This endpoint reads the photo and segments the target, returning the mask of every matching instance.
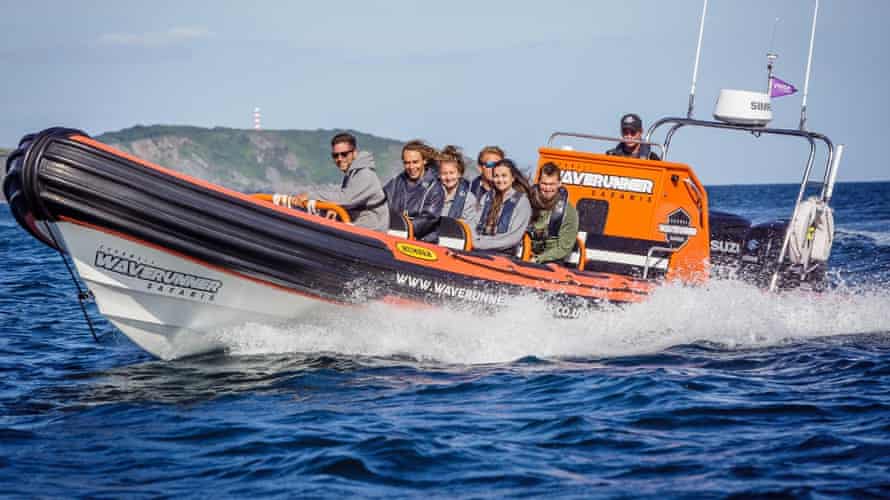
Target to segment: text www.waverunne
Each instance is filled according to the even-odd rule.
[[[416,276],[406,273],[395,273],[395,278],[396,284],[425,292],[431,292],[435,294],[475,302],[492,305],[503,305],[506,298],[504,295],[477,290],[470,288],[462,287]]]

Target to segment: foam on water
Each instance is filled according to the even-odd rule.
[[[518,298],[506,309],[494,315],[483,316],[441,309],[409,310],[381,304],[341,311],[334,315],[322,315],[278,326],[252,324],[219,334],[231,354],[244,355],[301,352],[327,352],[348,355],[373,356],[409,356],[416,359],[459,364],[473,364],[506,362],[529,356],[542,358],[609,357],[655,353],[672,346],[700,342],[714,343],[729,349],[740,349],[772,346],[792,340],[845,334],[890,332],[890,317],[885,310],[890,302],[890,293],[878,290],[852,292],[840,290],[822,294],[785,293],[777,296],[737,282],[723,281],[700,288],[667,286],[659,290],[646,302],[621,308],[616,307],[594,312],[584,318],[569,320],[553,318],[542,301],[531,297]]]
[[[852,238],[862,237],[870,239],[874,244],[875,246],[882,247],[890,246],[890,232],[863,230],[858,230],[845,228],[836,230],[836,239],[841,240]]]

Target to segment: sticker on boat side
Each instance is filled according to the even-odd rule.
[[[223,285],[222,281],[162,268],[155,265],[148,264],[140,257],[113,249],[101,247],[95,252],[94,263],[96,268],[108,271],[145,282],[146,290],[166,295],[193,299],[206,302],[215,300],[216,295]]]
[[[658,224],[659,231],[666,235],[667,241],[674,243],[679,243],[681,247],[687,243],[688,239],[698,234],[698,229],[692,226],[690,216],[683,208],[678,208],[669,214],[667,223]]]
[[[435,261],[439,259],[436,253],[429,249],[407,243],[397,243],[396,247],[399,252],[407,256],[428,261]]]

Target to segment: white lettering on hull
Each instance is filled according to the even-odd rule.
[[[583,186],[629,192],[648,194],[652,194],[654,189],[654,181],[646,179],[598,174],[599,173],[581,172],[570,170],[563,170],[561,176],[561,181],[563,184]]]
[[[433,280],[421,278],[405,273],[396,273],[395,278],[396,284],[424,292],[431,292],[437,295],[455,298],[462,300],[491,305],[503,305],[505,300],[505,296],[476,289],[457,286]]]

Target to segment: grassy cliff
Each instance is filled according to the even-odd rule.
[[[339,183],[341,175],[330,159],[330,139],[339,130],[251,130],[181,126],[139,126],[100,135],[96,139],[143,159],[211,182],[242,191],[293,191],[308,184]],[[378,174],[384,182],[401,168],[399,159],[402,142],[350,130],[357,137],[359,148],[373,153],[376,160]]]

